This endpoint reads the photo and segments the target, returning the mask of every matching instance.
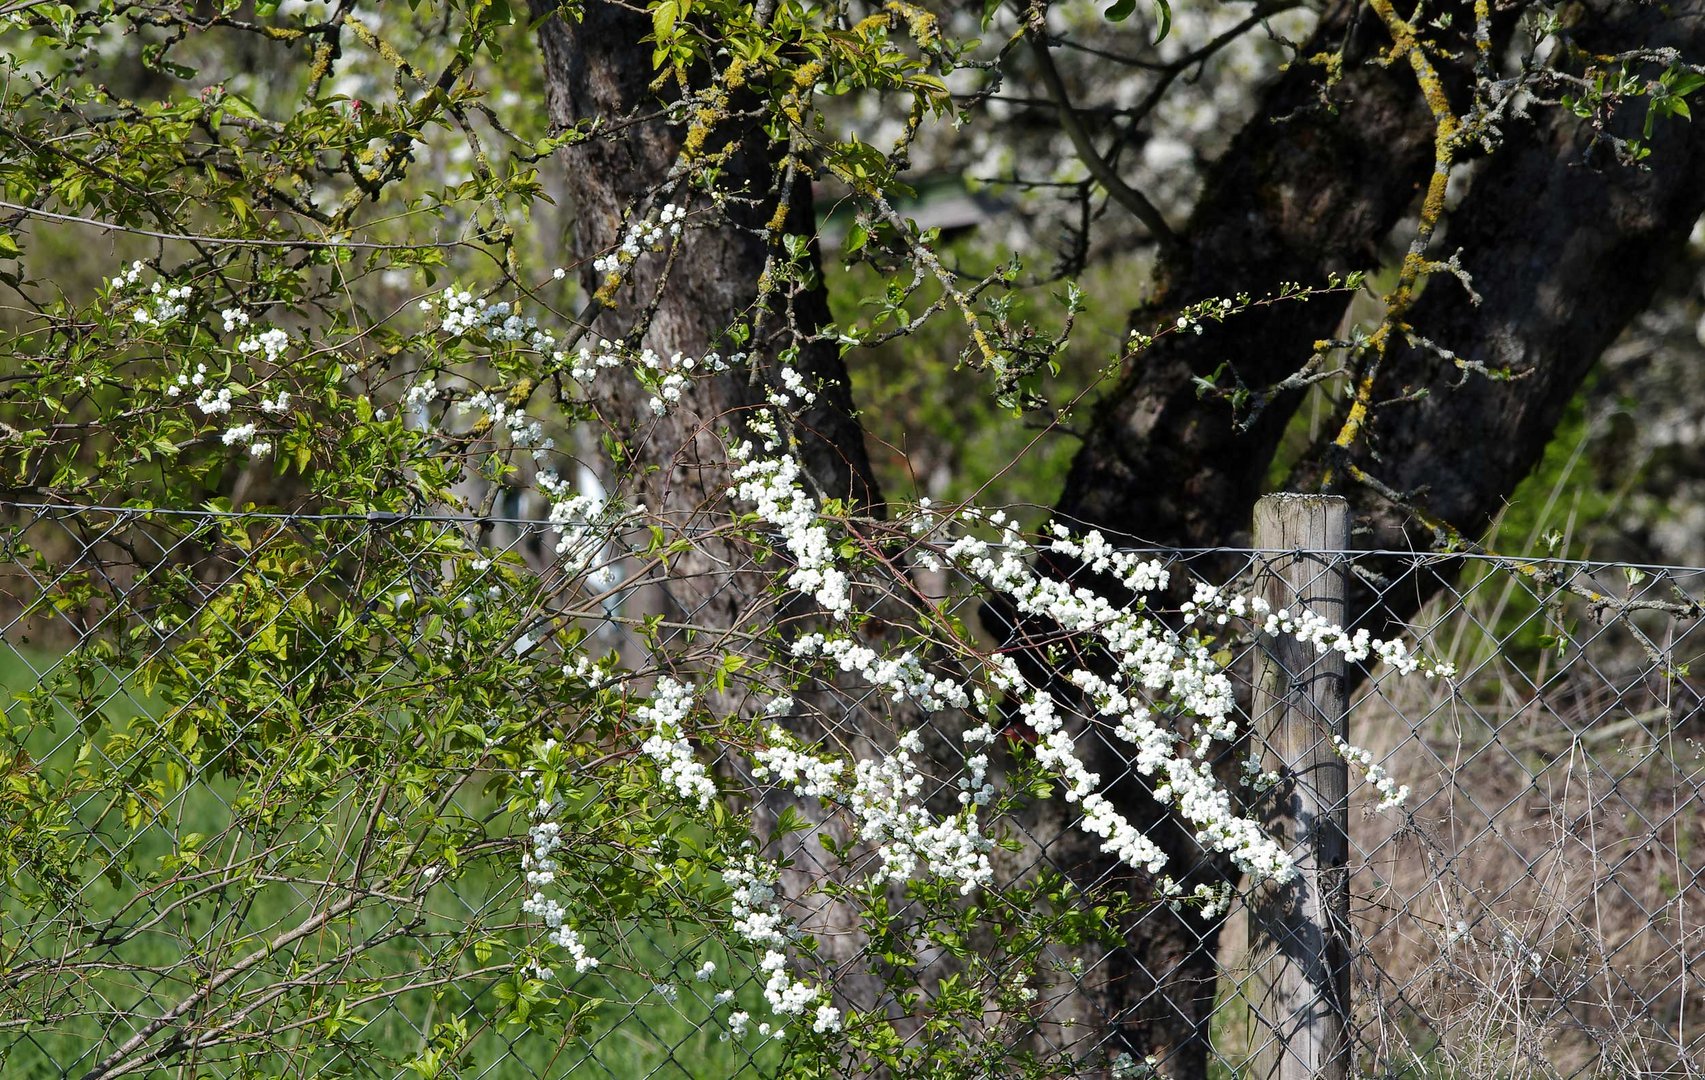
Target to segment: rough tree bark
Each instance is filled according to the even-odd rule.
[[[1429,340],[1499,375],[1464,373],[1420,349],[1404,348],[1379,380],[1374,398],[1406,401],[1380,412],[1367,437],[1346,456],[1322,450],[1303,457],[1286,482],[1294,490],[1318,490],[1332,467],[1342,479],[1346,465],[1366,471],[1370,482],[1343,484],[1359,527],[1358,548],[1428,551],[1483,536],[1513,490],[1538,462],[1563,413],[1597,360],[1652,301],[1705,208],[1705,125],[1675,121],[1657,129],[1653,155],[1639,168],[1588,164],[1590,134],[1576,118],[1552,109],[1533,124],[1510,128],[1505,146],[1476,173],[1466,202],[1451,219],[1447,245],[1459,248],[1481,302],[1447,279],[1421,297],[1409,321]],[[1705,52],[1705,1],[1690,0],[1661,7],[1601,0],[1577,29],[1583,45],[1603,55],[1641,47],[1675,48],[1686,58]],[[1363,564],[1383,578],[1377,594],[1365,578],[1355,578],[1352,610],[1367,612],[1376,632],[1394,633],[1450,581],[1435,567],[1394,559]],[[1624,117],[1615,134],[1638,135],[1639,117]]]
[[[1438,249],[1462,249],[1482,304],[1446,276],[1433,283],[1407,320],[1423,335],[1469,360],[1519,374],[1513,382],[1470,376],[1420,350],[1400,347],[1387,361],[1374,400],[1390,400],[1424,386],[1426,397],[1382,410],[1352,460],[1385,487],[1349,484],[1363,545],[1427,550],[1436,538],[1415,508],[1466,536],[1478,536],[1542,453],[1563,410],[1600,354],[1648,303],[1705,205],[1705,130],[1677,121],[1662,131],[1648,169],[1588,166],[1583,124],[1554,106],[1506,125],[1508,139],[1480,170]],[[1412,203],[1433,165],[1432,131],[1408,71],[1353,64],[1381,43],[1377,24],[1358,28],[1342,6],[1325,20],[1305,55],[1348,32],[1348,62],[1335,113],[1307,109],[1320,73],[1300,68],[1281,78],[1216,168],[1163,279],[1162,301],[1136,317],[1145,329],[1166,306],[1375,264],[1374,249]],[[1191,381],[1229,360],[1247,385],[1258,389],[1294,372],[1342,317],[1342,305],[1316,302],[1241,315],[1202,337],[1172,335],[1141,356],[1096,416],[1057,504],[1058,516],[1161,545],[1208,546],[1241,542],[1300,392],[1278,396],[1254,423],[1239,431],[1224,403],[1200,397]],[[1166,1076],[1206,1076],[1210,1014],[1215,999],[1218,925],[1158,909],[1126,928],[1127,948],[1112,956],[1100,982],[1101,1006],[1133,1053],[1164,1058]],[[1698,2],[1664,7],[1601,0],[1580,11],[1576,39],[1601,55],[1655,45],[1697,57],[1705,47],[1705,17]],[[1161,836],[1189,883],[1223,874],[1134,782],[1122,792],[1125,811]],[[1050,856],[1087,881],[1121,880],[1140,892],[1148,882],[1123,872],[1059,822]],[[1445,582],[1420,577],[1400,582],[1381,602],[1386,620],[1401,621]],[[1320,450],[1295,469],[1284,490],[1322,491],[1331,455]],[[1098,767],[1106,776],[1120,771],[1116,757]],[[1361,594],[1352,609],[1365,610],[1373,597]],[[1508,34],[1508,12],[1495,29]]]
[[[797,416],[798,454],[819,494],[878,512],[881,498],[850,401],[845,368],[835,344],[810,339],[830,318],[822,283],[789,293],[786,309],[755,320],[759,281],[773,252],[767,226],[779,199],[789,200],[784,231],[803,236],[815,233],[809,181],[788,184],[775,168],[779,155],[755,119],[736,119],[713,136],[736,148],[719,173],[719,190],[728,196],[707,228],[691,221],[660,289],[663,255],[643,256],[613,307],[595,314],[592,335],[649,347],[662,356],[748,351],[750,363],[718,377],[691,379],[681,401],[660,418],[649,411],[650,393],[619,369],[600,376],[598,398],[604,419],[622,438],[615,471],[634,480],[625,492],[684,532],[727,522],[729,462],[723,428],[740,437],[747,417],[764,403],[779,351],[797,344],[793,366],[818,388],[816,404]],[[581,7],[579,17],[550,17],[556,0],[534,0],[551,120],[559,130],[591,118],[601,121],[597,136],[561,152],[573,218],[572,249],[587,296],[601,285],[591,260],[619,247],[629,211],[655,200],[680,159],[684,130],[661,117],[648,43],[652,23],[644,10],[596,0]],[[771,575],[747,565],[747,549],[699,537],[670,565],[666,598],[684,619],[709,631],[764,624],[775,617]],[[856,913],[846,905],[819,900],[790,912],[805,930],[819,935],[821,956],[840,969],[831,984],[842,1004],[868,1009],[880,1003],[881,984],[859,963]],[[814,828],[790,835],[773,855],[799,867],[783,876],[783,896],[798,897],[820,874],[812,865],[824,856]],[[819,807],[779,795],[755,808],[755,829],[762,836],[787,805],[827,829]],[[732,325],[757,321],[768,329],[746,345],[724,344],[720,336]],[[729,695],[714,706],[735,711],[746,704]],[[683,183],[671,197],[688,204],[692,192]]]
[[[620,246],[628,210],[655,197],[679,161],[684,131],[660,117],[649,47],[642,39],[652,31],[646,12],[602,1],[585,5],[578,17],[544,17],[557,10],[555,0],[534,0],[551,120],[559,130],[596,118],[606,130],[561,152],[574,219],[571,249],[588,296],[599,287],[591,260]],[[804,179],[779,190],[774,153],[755,119],[718,135],[740,148],[722,172],[722,189],[737,196],[726,203],[726,220],[711,228],[689,228],[670,272],[673,283],[651,304],[663,266],[661,258],[642,259],[615,309],[600,314],[593,333],[613,338],[628,334],[644,310],[651,312],[643,342],[664,355],[702,356],[732,324],[753,316],[759,278],[772,252],[766,225],[779,196],[790,199],[786,231],[810,236],[814,231],[810,186]],[[649,416],[645,395],[628,375],[609,375],[601,389],[616,428],[637,434],[626,450],[634,459],[667,466],[642,480],[642,493],[660,510],[695,509],[724,489],[724,457],[715,425],[734,425],[764,400],[745,370],[718,378],[693,380],[680,406],[661,419]],[[815,406],[801,417],[802,460],[822,491],[872,507],[881,501],[848,392],[845,367],[833,343],[805,341],[796,364],[802,374],[824,385]],[[807,336],[828,321],[827,295],[820,284],[794,294],[791,313],[766,320],[775,335],[754,345],[755,363],[762,377],[792,328]]]
[[[1448,247],[1460,246],[1485,302],[1476,309],[1449,279],[1431,286],[1408,320],[1436,342],[1485,365],[1532,373],[1515,382],[1468,379],[1416,350],[1395,350],[1384,371],[1385,396],[1426,384],[1431,395],[1381,414],[1354,458],[1381,481],[1465,533],[1475,533],[1539,456],[1562,408],[1602,349],[1649,300],[1659,275],[1705,202],[1705,131],[1679,122],[1667,126],[1647,172],[1583,166],[1578,121],[1549,109],[1536,124],[1509,123],[1506,144],[1480,169],[1465,207],[1451,218]],[[1267,89],[1255,117],[1213,169],[1177,251],[1164,263],[1158,299],[1136,318],[1141,329],[1186,302],[1375,265],[1379,246],[1410,207],[1433,166],[1433,127],[1407,70],[1367,62],[1388,42],[1361,2],[1341,0],[1328,10],[1304,55],[1345,47],[1344,75],[1322,105],[1319,69],[1299,63]],[[1247,386],[1262,387],[1289,375],[1341,321],[1343,304],[1318,301],[1250,311],[1205,336],[1170,335],[1140,357],[1099,409],[1065,484],[1056,512],[1122,537],[1185,546],[1233,543],[1242,537],[1299,394],[1280,395],[1253,424],[1239,430],[1223,402],[1201,399],[1192,380],[1230,360]],[[1126,928],[1128,944],[1100,970],[1088,1019],[1107,1024],[1133,1054],[1161,1054],[1168,1077],[1204,1077],[1218,927],[1159,909]],[[544,18],[540,26],[553,121],[639,116],[654,106],[645,15],[610,3],[589,3],[580,22]],[[704,507],[722,489],[723,455],[711,428],[758,402],[742,377],[699,383],[669,420],[651,425],[632,381],[612,380],[605,397],[637,437],[624,451],[659,467],[637,494],[660,509]],[[657,351],[702,354],[720,330],[748,311],[769,252],[760,208],[736,209],[732,225],[692,233],[673,268],[691,287],[666,290],[645,338]],[[576,216],[574,255],[585,262],[619,242],[623,210],[670,172],[680,148],[680,131],[651,119],[564,151]],[[807,467],[825,491],[880,504],[837,354],[810,348],[800,363],[831,389],[808,422]],[[1672,44],[1693,55],[1705,44],[1704,0],[1667,7],[1597,0],[1583,7],[1607,53],[1630,44]],[[1084,881],[1120,880],[1140,892],[1146,882],[1117,868],[1062,817],[1035,822],[1052,858]],[[1132,780],[1113,794],[1185,864],[1208,880],[1219,872]],[[1348,491],[1381,543],[1422,540],[1405,508],[1360,485]],[[730,174],[752,194],[775,188],[774,161],[751,140]],[[751,598],[727,580],[698,616],[734,624]],[[820,289],[798,297],[793,320],[811,328],[828,317]],[[792,231],[810,232],[809,192],[802,182],[791,190]],[[1315,454],[1290,479],[1298,491],[1319,488],[1327,459]],[[638,311],[617,308],[600,321],[623,331]],[[646,268],[629,294],[650,297],[656,270]],[[1497,34],[1506,35],[1520,5],[1500,5]],[[534,0],[535,16],[551,11],[551,0]],[[1119,773],[1111,757],[1097,771]]]
[[[1374,398],[1393,401],[1425,390],[1425,396],[1380,410],[1366,441],[1354,446],[1349,459],[1379,483],[1346,485],[1365,533],[1359,546],[1425,550],[1439,541],[1433,522],[1472,540],[1485,532],[1510,492],[1535,466],[1568,403],[1597,359],[1650,302],[1705,207],[1705,125],[1673,119],[1656,129],[1652,155],[1638,168],[1593,162],[1587,126],[1563,110],[1547,109],[1532,123],[1508,125],[1506,144],[1477,171],[1463,205],[1451,216],[1445,247],[1460,250],[1481,302],[1446,277],[1420,297],[1409,321],[1421,335],[1500,376],[1465,373],[1421,350],[1404,346],[1381,376]],[[1657,6],[1598,0],[1575,30],[1581,45],[1604,55],[1640,48],[1673,48],[1686,58],[1705,52],[1705,2],[1690,0]],[[1287,482],[1300,491],[1317,488],[1333,460],[1323,451],[1306,457]],[[1622,117],[1617,135],[1637,135],[1641,117]]]
[[[1344,77],[1323,98],[1321,68],[1297,62],[1267,89],[1255,114],[1206,176],[1204,191],[1174,249],[1160,266],[1155,299],[1133,315],[1132,328],[1149,332],[1173,308],[1242,291],[1259,294],[1288,282],[1319,284],[1329,275],[1375,266],[1380,245],[1411,205],[1433,161],[1433,127],[1408,71],[1369,63],[1388,38],[1360,1],[1335,3],[1302,50],[1304,56],[1344,49]],[[1234,429],[1228,405],[1202,398],[1193,380],[1228,362],[1251,388],[1268,386],[1293,373],[1343,318],[1341,298],[1251,310],[1203,335],[1169,334],[1132,360],[1119,384],[1103,399],[1064,484],[1055,512],[1128,539],[1182,547],[1227,544],[1248,533],[1250,511],[1300,392],[1282,395],[1245,432]]]
[[[1432,167],[1432,125],[1409,73],[1367,62],[1387,39],[1358,3],[1338,3],[1323,18],[1303,55],[1344,48],[1344,74],[1325,105],[1319,68],[1297,64],[1267,89],[1253,118],[1212,169],[1190,221],[1159,270],[1160,295],[1133,316],[1133,327],[1148,330],[1172,308],[1211,297],[1311,281],[1377,263],[1379,245],[1403,216]],[[1325,300],[1252,310],[1202,335],[1169,335],[1139,356],[1100,406],[1066,480],[1055,515],[1126,539],[1181,546],[1229,545],[1244,537],[1269,464],[1301,393],[1281,394],[1247,430],[1235,429],[1227,405],[1200,397],[1193,379],[1229,361],[1249,386],[1273,384],[1295,370],[1343,318],[1344,302]],[[1105,960],[1079,1006],[1134,1057],[1156,1056],[1167,1075],[1193,1080],[1206,1074],[1210,1017],[1216,995],[1219,924],[1160,906],[1143,911],[1120,929],[1126,945]],[[1070,807],[1040,806],[1027,826],[1040,839],[1051,862],[1084,883],[1116,884],[1139,897],[1153,894],[1153,880],[1118,865],[1093,840],[1072,829]],[[1127,775],[1112,793],[1124,812],[1168,851],[1171,871],[1186,887],[1223,880],[1230,868],[1204,858],[1189,831],[1152,799],[1143,780]],[[1085,741],[1098,753],[1090,768],[1110,778],[1129,773],[1119,750],[1100,740]],[[984,620],[1008,638],[1028,634],[992,605]]]

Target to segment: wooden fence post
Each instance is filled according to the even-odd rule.
[[[1252,1080],[1345,1080],[1351,1074],[1349,1046],[1347,768],[1331,741],[1346,734],[1345,662],[1339,653],[1322,654],[1292,639],[1261,636],[1256,653],[1251,716],[1265,771],[1277,772],[1281,780],[1261,800],[1262,819],[1294,856],[1300,875],[1287,885],[1261,885],[1250,898],[1250,1005],[1254,1013]],[[1254,546],[1293,554],[1266,556],[1257,591],[1276,609],[1309,610],[1337,625],[1346,623],[1346,571],[1342,558],[1329,554],[1349,547],[1349,514],[1346,500],[1333,496],[1269,495],[1258,501],[1254,517]]]

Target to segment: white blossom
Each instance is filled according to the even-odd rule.
[[[692,747],[683,734],[683,725],[693,705],[693,694],[690,688],[667,677],[659,679],[651,700],[635,712],[636,721],[654,732],[642,746],[641,750],[661,767],[660,779],[665,786],[672,788],[683,798],[705,809],[716,792],[716,786],[710,779],[706,767],[694,758]]]

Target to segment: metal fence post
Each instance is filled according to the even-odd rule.
[[[1345,663],[1337,652],[1323,654],[1290,638],[1261,636],[1255,662],[1252,715],[1265,769],[1281,777],[1260,803],[1264,821],[1294,856],[1300,874],[1292,883],[1260,886],[1250,899],[1250,1004],[1254,1012],[1256,1046],[1250,1076],[1257,1080],[1343,1080],[1351,1074],[1347,1033],[1348,991],[1347,768],[1331,741],[1346,734]],[[1275,609],[1308,610],[1340,626],[1346,622],[1346,570],[1341,558],[1326,553],[1348,548],[1349,514],[1346,500],[1333,496],[1269,495],[1258,501],[1253,518],[1256,548],[1293,553],[1267,557],[1258,590]]]

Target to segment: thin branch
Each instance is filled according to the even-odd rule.
[[[1038,19],[1034,17],[1025,32],[1049,96],[1054,100],[1061,125],[1071,140],[1079,156],[1097,182],[1106,188],[1111,196],[1133,214],[1166,249],[1177,247],[1178,239],[1159,210],[1147,197],[1128,185],[1098,152],[1083,126],[1053,59],[1047,39]]]
[[[1254,12],[1226,31],[1159,70],[1159,77],[1140,103],[1122,112],[1133,128],[1151,113],[1178,77],[1191,68],[1204,63],[1218,52],[1273,15],[1292,10],[1298,4],[1287,2],[1258,4]]]
[[[333,920],[357,907],[368,898],[366,893],[355,892],[334,904],[323,912],[308,919],[237,962],[214,975],[203,985],[159,1017],[151,1021],[110,1055],[85,1074],[84,1080],[97,1080],[117,1074],[130,1058],[160,1031],[173,1026],[228,982],[298,941],[316,932]]]
[[[302,249],[315,248],[340,248],[386,250],[408,250],[473,246],[473,241],[427,241],[408,243],[382,243],[341,240],[276,239],[221,237],[182,233],[169,233],[92,218],[49,211],[0,199],[0,209],[11,210],[30,217],[82,225],[108,232],[116,232],[162,240],[222,246]]]

